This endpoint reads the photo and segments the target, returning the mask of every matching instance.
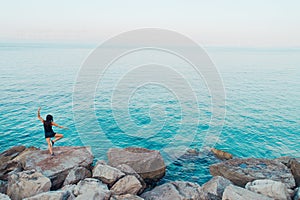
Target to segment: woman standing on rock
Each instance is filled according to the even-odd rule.
[[[55,142],[62,138],[63,138],[63,134],[55,133],[52,128],[52,126],[55,126],[61,128],[68,129],[64,127],[59,125],[54,122],[53,121],[53,116],[48,114],[46,117],[46,120],[45,120],[40,116],[40,112],[41,108],[40,109],[39,107],[37,116],[39,120],[43,123],[44,127],[46,142],[47,140],[49,150],[51,155],[54,156],[54,154],[52,150],[52,146],[53,146]],[[50,139],[53,137],[55,137],[55,139],[53,140]]]

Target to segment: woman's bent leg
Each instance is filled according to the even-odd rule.
[[[56,138],[52,141],[55,142],[61,139],[62,137],[63,139],[63,134],[56,133],[54,137]]]

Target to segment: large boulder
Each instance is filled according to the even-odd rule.
[[[298,158],[298,160],[293,158],[294,159],[290,159],[289,163],[288,163],[293,175],[297,186],[299,187],[300,185],[300,162]]]
[[[230,186],[227,186],[223,194],[222,200],[275,200],[271,198],[257,193],[253,192],[237,186],[232,185],[228,185]]]
[[[216,200],[217,199],[222,199],[223,191],[224,193],[225,188],[231,184],[232,184],[229,180],[224,178],[220,176],[215,176],[209,181],[203,185],[202,186],[202,190],[210,196],[214,196]]]
[[[207,200],[209,199],[198,184],[189,182],[177,181],[175,182],[166,183],[164,184],[156,187],[150,191],[144,193],[140,196],[146,200],[175,200],[196,199]]]
[[[26,200],[67,200],[70,195],[67,191],[50,191],[48,192],[40,193],[40,194],[30,197],[23,199]]]
[[[84,179],[86,178],[90,178],[91,176],[91,171],[83,167],[76,167],[72,169],[71,169],[66,178],[63,184],[63,186],[68,185],[75,184],[79,182],[79,181]]]
[[[281,182],[270,180],[255,180],[255,181],[247,183],[245,187],[247,189],[254,192],[265,195],[266,196],[277,199],[278,200],[291,200],[291,198],[287,188],[285,184]]]
[[[283,164],[279,162],[273,160],[261,159],[250,158],[246,159],[240,159],[232,159],[221,163],[215,164],[210,166],[210,173],[214,176],[222,176],[228,179],[236,185],[243,187],[249,182],[256,180],[263,179],[269,179],[282,182],[286,184],[288,188],[295,188],[295,181],[293,176],[290,170]]]
[[[3,180],[7,180],[10,173],[13,172],[18,172],[22,170],[20,165],[19,162],[15,161],[12,160],[22,152],[27,148],[24,146],[15,146],[5,151],[0,154],[0,179]]]
[[[86,168],[90,168],[93,161],[93,156],[90,151],[88,147],[54,147],[53,150],[55,152],[55,156],[51,156],[48,150],[40,150],[34,151],[27,155],[23,160],[23,166],[25,170],[31,169],[35,169],[37,171],[42,173],[46,176],[51,179],[52,185],[52,190],[55,190],[61,187],[67,176],[72,169],[79,166]]]
[[[113,184],[119,179],[124,176],[126,175],[118,169],[115,168],[108,165],[102,164],[102,162],[97,162],[97,163],[93,169],[92,174],[93,178],[95,178],[99,179],[103,182],[111,186]]]
[[[84,200],[89,199],[94,200],[92,199],[103,200],[108,200],[110,197],[111,193],[108,189],[107,185],[106,185],[99,180],[97,179],[91,178],[87,178],[83,180],[82,180],[78,183],[74,189],[74,194],[76,197],[76,199],[82,199]]]
[[[139,193],[141,191],[142,187],[141,183],[139,181],[135,176],[131,175],[127,175],[119,180],[113,185],[111,189],[112,193],[118,195],[127,194],[131,194],[135,195]]]
[[[7,193],[10,198],[14,200],[19,200],[24,198],[33,196],[40,193],[49,191],[51,186],[51,182],[49,178],[46,177],[40,173],[33,170],[29,170],[31,171],[25,171],[13,174],[8,177],[8,184]]]
[[[131,147],[129,148],[121,149],[117,148],[113,148],[109,149],[108,154],[109,165],[116,167],[121,164],[126,164],[133,168],[145,181],[149,183],[156,182],[162,178],[165,174],[166,166],[162,157],[159,151],[154,150],[150,150],[143,148],[135,148]]]

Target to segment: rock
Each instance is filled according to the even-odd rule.
[[[300,188],[298,187],[295,191],[295,192],[293,200],[300,200]]]
[[[125,164],[120,164],[122,165],[118,165],[116,168],[120,170],[127,175],[132,175],[136,177],[138,179],[142,186],[141,192],[144,191],[144,190],[147,186],[145,182],[140,175],[136,172],[129,166]],[[138,195],[140,193],[139,191]]]
[[[212,195],[216,197],[216,199],[222,199],[222,196],[225,189],[228,185],[232,184],[229,180],[224,178],[220,176],[215,176],[209,181],[203,185],[202,186],[202,190],[210,195]]]
[[[18,156],[13,159],[13,161],[19,162],[23,165],[21,166],[24,166],[24,163],[27,155],[31,154],[32,152],[40,150],[40,149],[32,146],[25,149],[25,150],[21,152]]]
[[[14,172],[18,172],[22,171],[22,167],[20,163],[12,160],[20,154],[20,153],[24,151],[26,147],[24,146],[15,146],[5,151],[0,154],[0,179],[3,180],[7,180],[10,173]]]
[[[78,183],[74,189],[74,194],[76,197],[76,199],[96,199],[107,200],[110,198],[111,192],[108,190],[107,185],[106,185],[99,180],[97,179],[91,178],[87,178],[83,180],[82,180]]]
[[[63,186],[60,190],[57,191],[64,191],[68,193],[69,195],[69,196],[67,200],[72,200],[76,198],[74,194],[74,191],[76,187],[77,186],[73,184],[71,185],[67,185]]]
[[[191,156],[198,156],[200,152],[199,151],[198,149],[188,149],[186,153],[187,154]]]
[[[138,179],[135,176],[131,175],[126,175],[126,176],[117,181],[112,187],[111,189],[112,193],[118,195],[127,194],[131,194],[135,195],[140,192],[143,187],[142,186]]]
[[[146,200],[175,200],[196,199],[207,200],[209,199],[202,190],[200,186],[198,184],[189,182],[178,181],[174,182],[166,183],[164,184],[156,187],[150,191],[144,193],[140,196]]]
[[[46,177],[40,173],[33,170],[29,171],[25,171],[17,173],[15,173],[8,177],[8,184],[7,193],[10,198],[16,200],[22,199],[24,198],[33,196],[40,193],[49,191],[51,186],[51,184],[50,179]]]
[[[86,178],[90,178],[91,176],[91,172],[87,169],[83,167],[76,167],[72,169],[71,169],[66,178],[63,184],[63,186],[67,185],[74,184],[78,183],[79,181],[84,179]]]
[[[166,168],[164,161],[159,151],[154,150],[150,150],[143,148],[134,148],[132,147],[130,148],[121,149],[117,148],[113,148],[109,149],[108,154],[109,165],[115,167],[121,164],[126,164],[133,168],[145,181],[149,183],[156,182],[162,178],[165,174]]]
[[[42,173],[50,179],[52,183],[52,190],[58,189],[62,186],[65,179],[71,170],[76,167],[80,166],[85,168],[89,168],[93,161],[93,156],[87,147],[54,147],[53,150],[56,156],[51,156],[48,150],[42,150],[34,151],[28,155],[24,159],[24,169],[28,170],[29,169],[34,169],[37,171]]]
[[[300,185],[300,161],[293,158],[294,159],[290,159],[289,164],[290,168],[295,180],[297,186],[299,187]]]
[[[40,194],[27,198],[23,199],[26,200],[64,200],[68,199],[68,198],[70,194],[68,192],[64,191],[51,191],[47,192],[41,193]]]
[[[10,197],[5,194],[0,193],[0,200],[11,200]]]
[[[283,156],[275,159],[273,160],[281,163],[289,167],[288,165],[291,158],[292,157],[287,156]]]
[[[95,178],[99,179],[103,182],[110,185],[110,186],[116,182],[119,179],[124,176],[126,175],[118,169],[112,167],[107,165],[103,165],[103,164],[97,162],[97,163],[93,169],[92,173],[93,178]]]
[[[144,199],[136,195],[128,194],[124,194],[126,195],[114,195],[109,199],[112,200],[142,200]]]
[[[222,159],[228,160],[233,158],[232,154],[228,153],[224,151],[213,148],[211,150],[217,158]]]
[[[267,197],[263,195],[259,194],[256,193],[245,189],[237,186],[232,185],[228,185],[230,186],[227,186],[223,194],[222,200],[272,200],[272,198]]]
[[[0,193],[6,194],[7,193],[7,189],[8,183],[7,181],[0,180]]]
[[[210,166],[210,173],[214,176],[222,176],[228,179],[236,185],[243,187],[249,182],[256,180],[263,179],[270,179],[276,181],[280,181],[286,184],[288,188],[295,188],[295,181],[291,172],[284,164],[278,162],[273,160],[261,159],[250,158],[246,159],[240,159],[232,159],[221,163],[215,164]]]
[[[270,180],[255,180],[255,181],[247,183],[245,187],[245,188],[249,190],[257,193],[262,194],[269,197],[274,198],[278,200],[291,200],[290,195],[287,188],[285,184],[281,182]]]

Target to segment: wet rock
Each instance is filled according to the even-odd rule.
[[[224,151],[213,148],[211,150],[217,158],[221,159],[224,160],[222,159],[228,160],[233,158],[232,154],[228,153]]]
[[[51,191],[47,192],[41,193],[40,194],[27,198],[23,199],[26,200],[67,200],[70,195],[68,192],[64,191]]]
[[[287,188],[285,184],[277,181],[269,180],[255,180],[255,181],[247,183],[245,187],[247,189],[254,192],[265,195],[266,196],[279,200],[291,200],[290,195]]]
[[[222,176],[232,182],[236,185],[243,187],[249,182],[256,180],[263,179],[270,179],[276,181],[280,181],[286,184],[288,188],[295,188],[295,181],[291,172],[285,165],[276,161],[272,160],[262,159],[249,158],[247,159],[232,159],[221,163],[215,164],[210,166],[210,173],[214,176]]]
[[[144,199],[136,195],[128,194],[124,194],[126,195],[114,195],[109,199],[112,200],[142,200]]]
[[[112,187],[111,189],[112,193],[118,195],[127,194],[131,194],[135,195],[140,192],[140,191],[142,188],[142,186],[138,179],[135,176],[131,175],[126,175],[126,176],[117,181]]]
[[[159,151],[154,150],[150,150],[143,148],[136,148],[130,147],[132,148],[127,148],[123,149],[113,148],[109,149],[108,154],[109,165],[116,167],[121,164],[126,164],[133,168],[145,181],[149,183],[156,182],[162,178],[165,174],[166,168],[164,161]]]
[[[204,200],[209,199],[198,184],[193,183],[189,182],[178,181],[174,182],[166,183],[164,184],[156,187],[150,191],[144,193],[140,196],[146,200],[174,200],[195,199],[199,199]]]
[[[50,179],[46,177],[40,173],[33,170],[29,170],[31,171],[25,171],[13,174],[8,177],[8,184],[7,193],[10,198],[16,200],[22,199],[24,198],[33,196],[40,193],[49,191],[51,186],[51,184]]]
[[[84,200],[89,199],[94,200],[92,199],[103,200],[107,200],[110,198],[111,192],[108,190],[107,185],[106,185],[99,180],[97,179],[91,178],[87,178],[83,180],[82,180],[78,183],[74,189],[74,195],[76,196],[76,200],[78,199],[82,199]]]
[[[124,176],[126,175],[118,169],[104,164],[104,165],[98,162],[97,163],[93,169],[93,178],[95,178],[99,179],[103,182],[110,185],[110,186],[116,182],[119,179]]]
[[[263,195],[253,192],[237,186],[232,185],[228,185],[230,186],[227,186],[223,194],[222,200],[273,200],[273,199]]]
[[[290,168],[295,180],[297,186],[299,187],[300,185],[300,161],[294,158],[289,160],[289,164]]]
[[[209,181],[203,185],[202,186],[202,190],[207,193],[211,196],[215,196],[216,199],[222,199],[223,191],[224,193],[225,188],[231,184],[232,184],[229,180],[224,178],[220,176],[215,176]]]
[[[9,196],[5,194],[1,193],[0,194],[0,199],[3,200],[11,200]]]
[[[58,189],[62,186],[64,181],[71,170],[76,167],[80,166],[85,168],[89,168],[93,161],[93,156],[87,147],[54,147],[53,150],[56,156],[51,156],[48,150],[42,150],[34,151],[27,155],[24,159],[24,167],[26,170],[30,169],[34,169],[39,172],[43,173],[46,176],[51,179],[52,185],[52,190]]]
[[[8,183],[9,182],[0,180],[0,193],[6,194],[7,193],[7,189]]]
[[[90,178],[91,176],[91,172],[87,169],[83,167],[76,167],[72,169],[71,169],[66,178],[63,184],[63,186],[67,185],[74,184],[78,183],[79,181],[84,179],[86,178]]]

